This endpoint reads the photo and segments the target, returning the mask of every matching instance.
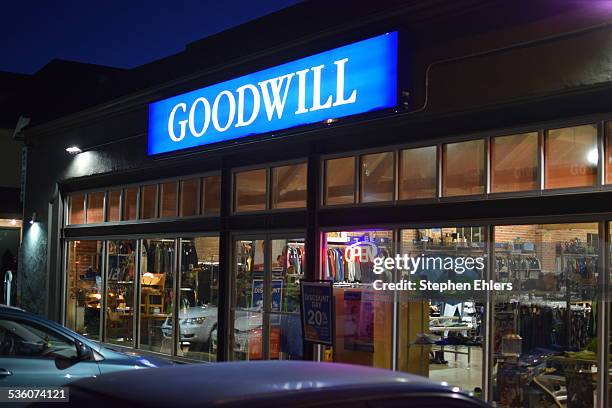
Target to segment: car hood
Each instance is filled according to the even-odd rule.
[[[100,346],[96,351],[103,356],[105,360],[121,361],[124,363],[132,364],[137,367],[146,368],[154,368],[175,365],[172,361],[152,356],[146,356],[140,355],[135,352],[123,352],[104,346]]]
[[[206,317],[217,316],[217,306],[196,306],[198,307],[181,308],[179,311],[179,319],[201,317]]]

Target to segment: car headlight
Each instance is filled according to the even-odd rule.
[[[205,317],[197,317],[195,318],[187,318],[183,320],[183,323],[187,325],[200,325],[204,323],[205,319]]]

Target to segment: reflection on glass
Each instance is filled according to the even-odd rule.
[[[87,217],[86,221],[88,224],[95,223],[100,223],[104,221],[104,202],[105,192],[91,192],[87,194]]]
[[[218,214],[220,210],[221,178],[220,176],[210,176],[203,179],[204,192],[203,205],[203,213],[207,215],[210,214]]]
[[[305,163],[272,168],[272,208],[302,208],[306,207],[307,171],[307,166]]]
[[[478,393],[476,388],[482,389],[482,383],[484,328],[484,298],[481,293],[465,290],[441,292],[436,290],[429,291],[417,290],[401,294],[399,305],[399,342],[398,369],[404,371],[425,376],[437,381],[445,381],[454,386]],[[397,279],[411,281],[418,285],[422,281],[433,283],[468,283],[473,284],[486,276],[486,250],[483,227],[447,228],[405,229],[400,231],[401,236],[400,254],[420,261],[417,268],[399,270]]]
[[[160,208],[161,217],[176,217],[177,213],[177,192],[178,182],[167,182],[160,184],[161,192],[161,210]]]
[[[491,192],[497,192],[524,191],[538,189],[538,136],[537,132],[528,133],[492,138],[491,169]]]
[[[483,194],[485,191],[484,140],[474,140],[443,145],[443,196],[457,196],[479,194]]]
[[[123,190],[123,205],[122,220],[135,220],[137,216],[137,205],[138,187],[131,187]]]
[[[264,240],[236,240],[235,245],[235,257],[234,262],[235,274],[235,296],[233,296],[233,329],[232,333],[233,355],[233,360],[263,360],[263,327],[264,277],[265,273],[264,269],[265,249]]]
[[[437,152],[437,146],[429,146],[425,147],[402,150],[400,156],[400,177],[399,200],[405,200],[427,198],[433,198],[436,196]]]
[[[267,173],[266,169],[253,170],[235,173],[235,212],[266,210],[267,178]]]
[[[198,205],[199,189],[200,179],[193,179],[181,181],[180,216],[186,217],[198,215]]]
[[[69,241],[68,248],[67,283],[65,326],[94,340],[100,340],[100,324],[102,289],[101,269],[103,241],[85,240],[79,241]]]
[[[136,257],[136,240],[118,241],[108,241],[108,258],[106,282],[106,304],[105,341],[111,343],[132,347],[134,346],[134,337],[133,333],[134,321],[134,301]]]
[[[85,203],[85,194],[77,194],[69,196],[69,205],[68,224],[85,224],[85,211],[84,207]]]
[[[536,224],[495,226],[495,280],[512,283],[515,289],[511,292],[501,291],[495,293],[494,330],[494,375],[493,398],[499,405],[521,407],[538,406],[567,406],[590,407],[594,407],[595,375],[597,371],[597,330],[596,326],[598,305],[597,297],[599,239],[597,223],[575,223],[571,224]],[[528,372],[530,381],[522,381]]]
[[[121,190],[109,190],[107,193],[107,198],[106,221],[113,222],[120,221],[120,206]]]
[[[271,240],[271,292],[270,337],[270,359],[297,360],[302,358],[303,348],[300,314],[300,292],[299,281],[304,278],[305,270],[305,261],[304,238],[295,239],[277,239]],[[284,312],[287,314],[278,314],[273,312]]]
[[[345,157],[347,158],[331,159],[325,161],[325,192],[324,201],[325,205],[350,204],[355,203],[355,165],[356,157]]]
[[[596,184],[598,160],[597,137],[597,125],[584,125],[580,126],[550,130],[546,132],[545,147],[545,189],[588,186]]]
[[[197,237],[195,238],[186,238],[181,240],[181,256],[179,326],[180,338],[178,355],[197,360],[211,362],[216,360],[216,351],[213,340],[216,336],[218,314],[219,244],[219,237]],[[165,328],[172,329],[172,319],[168,318],[164,324]]]
[[[370,154],[361,156],[361,202],[369,202],[392,201],[394,197],[394,191],[395,187],[394,180],[394,152],[386,152],[382,153]]]
[[[171,239],[147,239],[142,241],[141,265],[140,276],[141,281],[140,348],[146,350],[168,354],[172,353],[173,339],[173,333],[171,322],[166,319],[172,318],[174,299],[174,249],[175,241]]]
[[[374,290],[372,284],[376,280],[391,281],[393,271],[386,271],[379,275],[374,273],[373,262],[376,257],[393,257],[393,232],[389,230],[368,231],[348,231],[330,232],[325,234],[325,254],[322,279],[334,281],[333,291],[336,317],[334,361],[384,368],[391,368],[392,354],[393,316],[393,295],[388,292]]]
[[[157,185],[147,185],[141,187],[140,204],[140,218],[144,219],[157,218]]]

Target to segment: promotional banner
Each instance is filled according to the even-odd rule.
[[[319,281],[318,282],[300,281],[301,295],[301,309],[304,341],[328,345],[333,345],[333,328],[334,322],[333,299],[333,288],[331,283]]]

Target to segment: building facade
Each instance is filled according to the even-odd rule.
[[[189,361],[260,359],[314,359],[361,364],[416,373],[471,390],[499,406],[547,406],[567,400],[567,406],[608,406],[610,326],[610,200],[612,120],[610,71],[612,31],[610,11],[600,4],[525,3],[464,1],[460,2],[392,2],[370,5],[306,3],[190,45],[185,52],[134,70],[129,78],[155,78],[152,83],[103,104],[25,128],[28,160],[25,210],[24,255],[21,286],[39,291],[38,299],[23,299],[24,305],[104,343]],[[332,282],[334,325],[332,346],[303,342],[299,282],[307,279]],[[378,291],[376,285],[418,279],[436,283],[466,283],[465,279],[512,284],[513,291],[420,292]],[[433,266],[375,271],[375,257],[390,259],[398,255],[432,260]],[[388,48],[364,48],[344,60],[342,52],[382,38]],[[286,100],[294,119],[286,119],[276,101]],[[358,78],[352,70],[360,57],[363,64]],[[67,154],[67,147],[79,147],[79,154]],[[441,267],[441,259],[450,260],[452,268]]]

